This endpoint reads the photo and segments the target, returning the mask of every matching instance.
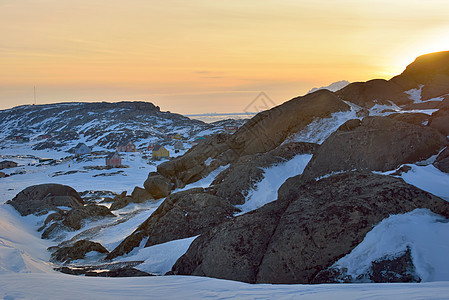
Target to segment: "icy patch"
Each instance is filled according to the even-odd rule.
[[[438,169],[432,165],[423,166],[413,165],[407,165],[412,168],[410,171],[401,175],[404,181],[421,189],[428,192],[433,194],[448,201],[449,201],[449,174],[442,172]]]
[[[416,103],[420,103],[422,102],[422,98],[421,93],[422,95],[422,87],[423,89],[424,85],[419,85],[419,88],[415,89],[411,89],[407,91],[403,92],[406,93],[408,95],[409,99],[413,100],[415,104]]]
[[[390,100],[390,105],[381,104],[377,104],[370,108],[369,113],[370,116],[387,116],[396,113],[422,113],[430,115],[439,110],[437,109],[431,109],[409,110],[403,110],[398,106],[392,102]]]
[[[343,268],[347,268],[347,273],[355,278],[359,275],[366,273],[371,266],[371,262],[380,259],[385,256],[395,254],[406,251],[406,247],[410,247],[413,261],[418,275],[423,281],[434,281],[449,280],[449,261],[447,258],[447,253],[449,249],[449,224],[447,219],[426,209],[417,209],[412,212],[400,215],[394,215],[384,220],[377,225],[365,236],[364,240],[347,255],[336,262],[332,267]]]
[[[244,204],[237,206],[242,212],[238,214],[243,214],[261,207],[266,204],[276,200],[277,198],[277,192],[281,185],[289,178],[301,174],[312,157],[314,155],[306,154],[301,154],[288,161],[269,168],[263,169],[265,178],[256,185],[255,189],[250,191]]]
[[[208,166],[212,163],[213,159],[211,157],[207,157],[209,158],[204,162],[206,166]]]
[[[284,144],[290,142],[305,142],[316,143],[321,144],[325,140],[343,124],[347,121],[353,119],[360,119],[357,115],[358,107],[352,104],[347,103],[351,105],[351,111],[339,112],[333,113],[330,118],[318,118],[313,121],[300,131],[292,136],[288,138],[284,141]]]
[[[188,238],[176,240],[140,249],[133,255],[121,259],[118,261],[145,261],[141,264],[135,268],[148,273],[158,275],[163,275],[170,270],[177,260],[187,251],[191,244],[197,236]]]
[[[176,189],[176,190],[171,193],[173,193],[199,187],[205,188],[209,187],[217,175],[228,168],[230,166],[229,164],[225,166],[221,166],[213,171],[207,176],[193,183],[187,185],[183,188],[181,189]]]

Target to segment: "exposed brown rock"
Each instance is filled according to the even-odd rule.
[[[83,259],[88,252],[95,251],[101,253],[109,253],[109,251],[103,247],[100,243],[94,242],[87,240],[81,240],[76,242],[70,246],[59,247],[56,251],[52,253],[51,258],[52,261],[63,262],[67,263],[74,260]]]
[[[381,79],[375,79],[365,82],[355,82],[336,92],[336,94],[342,99],[354,103],[363,107],[371,107],[377,104],[390,104],[389,101],[391,101],[398,105],[404,105],[412,102],[404,92],[404,88],[393,82]]]
[[[329,267],[338,259],[347,254],[362,241],[367,232],[382,220],[391,215],[409,212],[417,208],[427,208],[438,214],[449,217],[449,203],[431,194],[405,183],[402,179],[369,173],[350,172],[329,177],[316,182],[303,183],[299,176],[291,178],[280,188],[278,200],[250,213],[235,218],[214,228],[197,238],[192,244],[186,254],[177,261],[172,270],[171,274],[206,276],[255,283],[310,283],[320,271]]]
[[[405,163],[411,163],[423,160],[435,154],[447,144],[447,139],[435,130],[431,128],[417,125],[406,122],[396,121],[394,117],[365,117],[358,127],[343,125],[339,128],[346,130],[337,130],[322,144],[305,169],[303,175],[304,180],[311,180],[335,172],[354,170],[368,170],[385,171],[394,169]]]
[[[111,259],[129,252],[140,244],[143,239],[148,237],[145,247],[166,242],[173,240],[195,236],[203,233],[212,227],[221,223],[233,215],[235,208],[227,201],[221,198],[204,192],[203,188],[197,188],[179,192],[169,196],[148,219],[144,222],[129,236],[117,247],[106,258]]]
[[[23,190],[19,193],[11,200],[6,203],[11,205],[23,216],[31,214],[47,213],[49,211],[58,209],[58,206],[63,206],[73,208],[78,208],[83,207],[84,203],[78,192],[71,187],[59,184],[42,184],[31,186]]]
[[[266,153],[261,154],[247,155],[240,158],[215,178],[211,185],[210,191],[216,195],[225,199],[229,200],[231,204],[236,205],[243,204],[250,189],[254,188],[256,184],[262,180],[264,172],[262,168],[267,168],[275,164],[284,162],[292,159],[295,155],[304,154],[313,154],[319,146],[318,144],[306,143],[288,143]]]
[[[168,179],[161,175],[156,173],[150,173],[148,177],[144,183],[145,190],[155,199],[163,198],[167,196],[171,193],[172,185],[170,181]]]
[[[449,148],[447,148],[439,154],[435,161],[433,165],[437,168],[443,172],[448,173],[449,173]]]

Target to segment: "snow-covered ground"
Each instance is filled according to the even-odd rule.
[[[380,300],[403,299],[448,299],[449,291],[449,284],[445,282],[438,282],[415,284],[334,284],[312,285],[272,285],[266,284],[254,285],[231,281],[207,278],[178,276],[155,277],[119,278],[81,277],[55,273],[49,274],[30,273],[32,274],[16,274],[0,275],[0,297],[6,300],[21,299],[162,299],[166,300],[173,299],[293,299],[339,299],[346,300],[351,299]]]
[[[10,159],[20,163],[18,168],[4,170],[7,174],[23,173],[0,179],[0,296],[4,299],[121,299],[180,299],[331,299],[449,299],[449,261],[446,257],[449,250],[449,225],[445,219],[426,210],[416,210],[408,214],[392,216],[374,227],[362,243],[348,255],[339,260],[337,264],[348,268],[348,272],[355,275],[366,270],[368,263],[387,254],[403,251],[409,245],[419,276],[426,282],[417,284],[364,284],[282,285],[253,285],[237,282],[207,278],[178,276],[161,276],[138,278],[102,278],[67,275],[54,271],[47,248],[58,244],[57,240],[42,240],[37,229],[42,223],[46,216],[20,216],[10,205],[2,204],[30,185],[44,183],[59,183],[71,186],[80,192],[88,190],[106,190],[118,193],[124,191],[131,192],[135,186],[142,186],[149,172],[156,170],[156,165],[151,163],[139,153],[124,154],[123,163],[130,168],[105,170],[93,170],[84,167],[104,165],[104,156],[78,161],[66,157],[68,153],[52,151],[33,151],[18,144],[12,149],[0,149],[1,160]],[[153,212],[161,201],[130,205],[113,213],[118,217],[87,223],[81,230],[66,233],[65,239],[84,237],[102,243],[109,251],[115,247]],[[287,178],[301,173],[310,159],[311,155],[298,155],[291,160],[264,170],[264,178],[248,196],[248,202],[240,208],[248,212],[276,199],[277,189]],[[164,274],[188,248],[196,237],[191,237],[145,248],[139,246],[126,256],[121,257],[116,261],[144,261],[137,269],[156,274]],[[413,164],[410,171],[401,175],[405,181],[449,201],[449,176],[430,165]],[[342,115],[333,115],[320,134],[314,137],[314,141],[320,141],[348,118],[354,118],[355,109]],[[228,166],[224,166],[202,180],[187,187],[207,187],[218,173]],[[52,158],[57,160],[56,165],[38,164],[38,158]],[[74,264],[83,264],[91,261],[98,261],[98,257],[90,256]],[[97,176],[105,173],[111,176]]]
[[[263,169],[264,173],[264,177],[256,186],[253,190],[249,191],[244,204],[237,206],[241,211],[241,214],[254,210],[277,199],[277,192],[281,185],[289,178],[303,173],[306,166],[312,157],[312,155],[306,154],[298,155],[286,162],[278,164],[269,168]]]

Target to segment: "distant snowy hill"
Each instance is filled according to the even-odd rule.
[[[306,94],[312,93],[318,90],[322,90],[325,89],[335,92],[345,87],[351,83],[345,80],[340,80],[342,81],[338,81],[331,84],[330,85],[317,88],[313,88]]]
[[[105,102],[89,103],[62,103],[43,105],[26,105],[0,111],[0,146],[10,141],[30,142],[34,150],[51,149],[66,151],[80,142],[84,142],[91,147],[107,148],[112,150],[120,144],[130,141],[136,144],[138,149],[143,149],[150,143],[162,143],[166,140],[167,136],[179,134],[183,140],[192,141],[198,136],[202,136],[224,131],[224,126],[209,124],[174,113],[161,111],[158,107],[148,102],[136,102],[110,103]],[[236,121],[236,125],[240,125],[245,121]]]

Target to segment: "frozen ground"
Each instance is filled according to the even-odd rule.
[[[54,265],[49,262],[49,252],[45,249],[59,243],[49,240],[42,240],[36,230],[46,216],[33,216],[21,217],[10,205],[0,205],[0,297],[6,299],[132,299],[292,299],[449,299],[449,266],[447,256],[449,250],[448,221],[425,210],[417,210],[408,214],[392,216],[373,228],[362,243],[347,256],[337,262],[354,274],[365,271],[369,260],[390,253],[404,250],[404,246],[410,246],[418,272],[425,282],[417,284],[385,284],[271,285],[253,285],[230,281],[206,278],[177,276],[163,276],[139,278],[99,278],[67,275],[53,271]],[[135,186],[142,186],[149,172],[156,170],[156,165],[150,163],[139,153],[125,155],[123,163],[130,168],[105,170],[90,170],[83,167],[104,164],[104,158],[99,157],[78,162],[70,159],[63,159],[69,154],[61,152],[34,151],[18,146],[13,149],[0,149],[1,159],[11,159],[20,163],[18,168],[5,170],[9,174],[17,172],[23,173],[0,179],[0,204],[5,202],[30,185],[50,182],[66,184],[79,191],[92,190],[108,190],[119,193],[126,190],[129,194]],[[129,234],[155,210],[161,201],[129,206],[114,212],[118,217],[88,223],[81,230],[67,233],[65,239],[87,237],[102,244],[110,250]],[[121,257],[116,261],[139,260],[145,261],[137,268],[156,274],[164,274],[187,249],[195,237],[191,237],[146,248],[138,247],[128,255]],[[265,170],[265,178],[249,196],[247,206],[243,208],[249,211],[275,199],[277,188],[289,177],[301,173],[311,156],[301,155],[287,162]],[[410,165],[411,170],[400,176],[407,182],[441,197],[449,201],[449,175],[439,171],[431,165]],[[216,175],[226,166],[192,186],[208,186]],[[57,165],[38,164],[38,157],[58,159]],[[102,257],[90,257],[76,263],[81,264],[97,260]],[[104,173],[113,173],[118,170],[124,171],[110,176],[94,176]],[[79,171],[72,174],[61,175],[69,171]]]

